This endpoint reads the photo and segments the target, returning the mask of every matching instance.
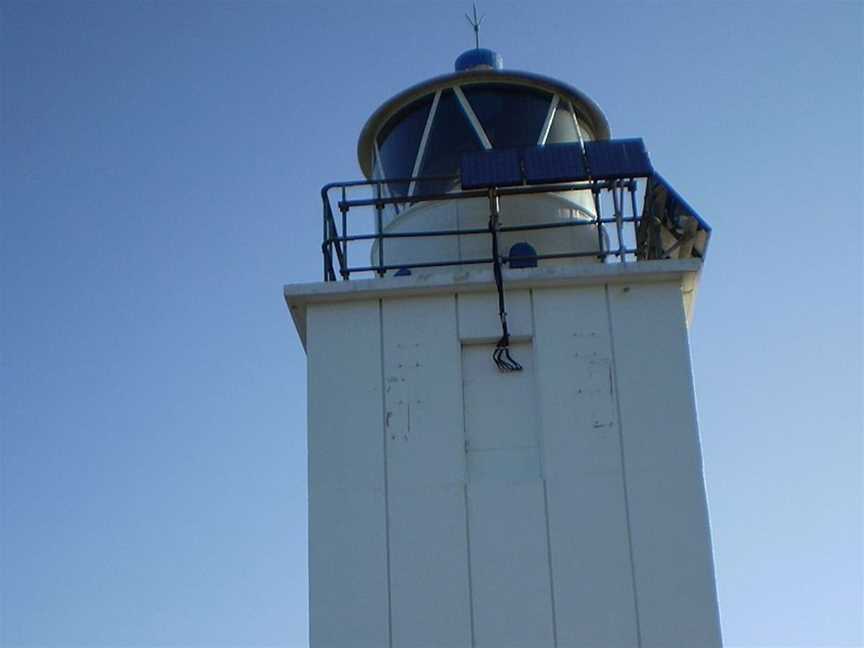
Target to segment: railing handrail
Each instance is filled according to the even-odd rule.
[[[322,247],[325,281],[335,281],[338,275],[347,281],[353,273],[374,272],[381,276],[392,270],[494,263],[494,259],[452,259],[419,263],[385,264],[383,244],[385,240],[411,238],[490,235],[489,228],[478,228],[384,232],[381,213],[385,207],[420,203],[580,191],[590,191],[594,197],[595,213],[591,219],[558,220],[522,225],[497,225],[497,232],[512,232],[592,225],[598,228],[597,250],[549,254],[527,255],[518,259],[525,261],[586,257],[596,257],[603,262],[610,257],[624,263],[631,256],[635,261],[662,258],[698,239],[699,247],[695,243],[688,248],[691,256],[703,258],[712,229],[673,188],[654,171],[651,176],[642,175],[628,178],[597,178],[585,181],[472,189],[404,196],[382,196],[382,190],[388,185],[427,181],[458,181],[458,176],[419,176],[407,178],[366,180],[327,183],[321,189],[324,224]],[[377,245],[378,264],[351,267],[347,260],[349,243],[374,240]],[[349,213],[353,208],[374,207],[377,213],[375,233],[349,234]],[[602,217],[600,196],[605,192],[611,192],[614,214],[610,217]],[[375,197],[349,200],[348,189],[364,188],[375,189]],[[637,246],[631,247],[625,244],[624,224],[632,224]],[[645,181],[645,192],[641,214],[637,212],[636,195],[639,181]],[[606,243],[606,225],[614,225],[617,242],[616,250]],[[335,217],[330,195],[333,190],[339,190],[341,196],[335,203],[341,214],[341,228]],[[664,234],[676,241],[670,247],[663,248]],[[681,219],[692,218],[694,222],[682,226]],[[499,261],[508,262],[510,257],[500,256]],[[625,201],[624,192],[630,193],[630,201]],[[666,199],[659,202],[653,192]],[[629,207],[631,215],[624,215]]]

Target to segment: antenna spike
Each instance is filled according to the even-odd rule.
[[[479,28],[486,15],[480,16],[478,19],[476,2],[472,2],[472,10],[473,16],[466,13],[465,16],[469,23],[473,28],[475,36],[475,48],[479,49]]]

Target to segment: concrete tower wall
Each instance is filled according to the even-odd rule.
[[[505,279],[514,355],[526,370],[501,374],[490,357],[500,330],[494,286],[482,271],[439,280],[391,279],[288,287],[285,294],[306,343],[309,372],[309,544],[311,643],[312,647],[530,646],[720,646],[720,631],[687,336],[686,307],[698,262],[662,262],[511,271]]]

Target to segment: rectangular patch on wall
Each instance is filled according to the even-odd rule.
[[[519,372],[501,372],[492,361],[493,344],[462,345],[463,402],[465,410],[465,425],[468,481],[488,480],[523,481],[541,479],[538,433],[538,411],[532,343],[511,344],[511,353],[524,368]]]

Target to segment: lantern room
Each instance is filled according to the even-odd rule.
[[[358,161],[366,180],[326,185],[323,189],[325,279],[368,273],[378,277],[421,275],[494,264],[513,269],[647,259],[703,257],[711,230],[654,170],[641,139],[611,140],[608,122],[599,107],[582,92],[558,80],[536,74],[503,69],[502,57],[492,50],[471,49],[456,58],[455,72],[430,79],[405,90],[378,107],[363,127],[358,144]],[[491,254],[489,234],[494,231],[495,254]],[[365,218],[356,213],[366,208]]]

